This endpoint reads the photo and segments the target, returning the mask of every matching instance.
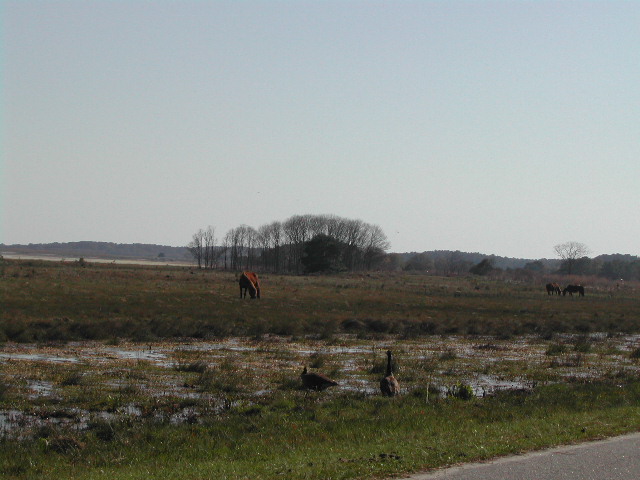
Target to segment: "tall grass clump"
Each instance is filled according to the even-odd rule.
[[[74,371],[70,372],[61,379],[60,384],[62,386],[76,386],[81,385],[83,380],[83,376],[82,372],[78,370],[79,371]]]
[[[470,385],[463,383],[457,383],[457,384],[449,388],[446,394],[451,397],[463,400],[469,400],[476,397],[473,389]]]
[[[207,370],[208,366],[207,362],[200,360],[190,362],[186,363],[179,363],[175,365],[175,369],[180,372],[193,372],[203,374]]]
[[[566,353],[567,349],[566,345],[560,344],[551,344],[547,349],[545,353],[548,356],[562,355],[562,354]]]
[[[243,392],[243,386],[242,377],[238,375],[233,375],[228,372],[221,371],[220,369],[207,368],[200,373],[195,381],[195,383],[202,392],[214,392],[229,394]]]
[[[0,380],[0,402],[2,402],[6,400],[8,395],[9,389],[9,385],[2,380]]]

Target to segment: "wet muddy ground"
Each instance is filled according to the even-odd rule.
[[[0,347],[0,435],[20,438],[39,428],[63,425],[82,429],[95,422],[148,419],[169,422],[197,422],[204,415],[216,414],[233,405],[248,405],[280,392],[298,392],[303,365],[332,377],[340,386],[312,395],[339,395],[349,391],[371,396],[378,394],[378,383],[385,370],[385,350],[392,349],[395,356],[395,373],[405,395],[420,389],[442,397],[457,384],[469,385],[477,396],[489,395],[502,389],[530,389],[539,384],[558,382],[581,382],[621,376],[638,376],[640,365],[632,354],[640,344],[640,338],[635,335],[585,335],[557,335],[550,339],[529,336],[507,339],[484,337],[428,337],[418,340],[387,338],[375,340],[346,336],[335,337],[329,340],[296,340],[288,337],[266,336],[259,339],[233,338],[213,342],[189,341],[111,344],[88,342],[55,345],[5,344]]]

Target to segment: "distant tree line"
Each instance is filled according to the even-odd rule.
[[[407,271],[428,272],[438,276],[464,275],[470,272],[475,265],[481,264],[480,271],[484,274],[488,273],[488,265],[492,266],[492,270],[512,271],[524,269],[531,260],[468,252],[443,250],[415,253],[389,254],[389,263],[395,264],[397,269]],[[542,269],[549,270],[556,269],[559,264],[559,260],[550,259],[536,260]]]
[[[588,247],[575,241],[554,246],[561,259],[530,260],[447,250],[404,253],[387,253],[390,244],[380,226],[332,215],[295,215],[284,221],[277,221],[255,228],[245,225],[230,229],[219,242],[212,227],[196,232],[187,248],[199,268],[236,270],[256,270],[277,273],[303,273],[376,270],[418,272],[441,276],[480,275],[529,280],[548,274],[595,276],[616,280],[640,281],[640,257],[620,254],[603,255],[593,258],[587,257]]]
[[[617,254],[612,255],[602,255],[592,259],[585,256],[577,259],[570,265],[563,261],[559,269],[559,273],[566,273],[570,272],[576,275],[594,275],[614,280],[620,279],[625,280],[640,280],[640,258],[636,256]]]
[[[387,255],[384,264],[391,270],[426,272],[439,276],[463,275],[470,274],[485,276],[505,277],[526,280],[540,275],[551,274],[589,276],[595,276],[615,280],[640,281],[640,257],[620,254],[602,255],[592,258],[581,256],[576,258],[531,260],[511,258],[456,251],[429,251],[429,252],[402,254],[392,253]]]
[[[636,256],[616,254],[612,255],[602,255],[595,258],[583,257],[558,261],[558,265],[553,268],[541,261],[535,261],[527,262],[521,269],[509,269],[505,272],[526,277],[536,274],[551,274],[586,276],[595,276],[613,280],[640,281],[640,258]],[[498,275],[506,271],[496,267],[486,258],[480,262],[470,267],[469,272],[476,275]]]
[[[257,270],[278,273],[309,273],[325,271],[356,271],[371,270],[380,267],[384,261],[389,243],[381,227],[358,220],[348,219],[332,215],[295,215],[284,221],[276,221],[262,226],[256,229],[246,225],[241,225],[228,231],[220,241],[216,238],[214,226],[196,232],[187,247],[198,267],[236,270]]]

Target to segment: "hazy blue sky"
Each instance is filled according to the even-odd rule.
[[[638,1],[167,1],[19,1],[2,1],[2,191],[0,243],[62,242],[83,240],[184,245],[198,229],[213,225],[219,238],[241,223],[256,227],[297,214],[333,214],[381,226],[395,251],[458,250],[527,258],[555,257],[553,246],[570,240],[585,243],[595,255],[606,253],[640,254],[640,6]]]

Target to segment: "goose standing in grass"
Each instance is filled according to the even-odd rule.
[[[387,352],[387,365],[385,377],[381,379],[380,384],[380,388],[382,393],[387,396],[396,396],[399,392],[399,384],[397,380],[394,376],[392,370],[392,353],[389,349]]]
[[[309,373],[306,366],[305,366],[302,373],[300,377],[302,381],[303,387],[309,390],[313,390],[320,391],[330,387],[338,385],[338,383],[332,380],[326,376],[322,374],[318,373]]]

